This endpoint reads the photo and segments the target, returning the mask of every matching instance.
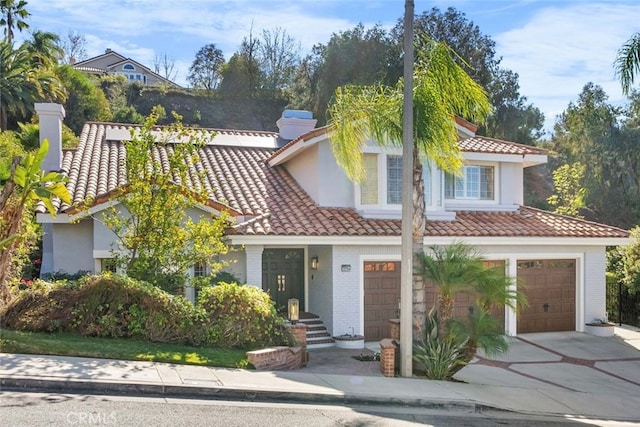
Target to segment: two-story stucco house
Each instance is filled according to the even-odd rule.
[[[105,53],[73,64],[74,68],[89,74],[94,74],[98,75],[109,74],[121,75],[125,76],[130,83],[137,82],[144,85],[150,86],[162,84],[179,87],[179,85],[169,80],[142,64],[130,58],[124,56],[110,49],[106,49]]]
[[[310,112],[286,111],[278,121],[279,133],[219,129],[210,143],[200,150],[200,168],[205,171],[211,200],[230,212],[236,223],[228,235],[228,242],[238,248],[229,269],[246,283],[266,289],[280,307],[291,297],[299,298],[303,310],[319,315],[331,334],[362,333],[368,341],[387,336],[388,319],[396,316],[399,293],[401,226],[401,152],[369,142],[363,154],[368,176],[363,183],[350,182],[333,157],[328,128],[316,128]],[[518,313],[507,309],[503,315],[507,334],[566,330],[583,332],[585,323],[605,316],[605,247],[628,243],[628,232],[614,227],[562,216],[523,205],[523,170],[547,162],[545,150],[475,135],[475,126],[458,119],[459,143],[465,162],[463,177],[448,176],[428,161],[424,169],[427,222],[424,247],[461,241],[478,247],[494,265],[503,265],[507,274],[520,279],[531,306]],[[37,215],[45,230],[42,272],[90,270],[99,273],[110,257],[114,236],[96,219],[109,201],[109,192],[124,181],[120,161],[132,125],[88,122],[82,131],[78,149],[61,152],[58,127],[65,111],[55,104],[38,104],[42,137],[49,137],[51,148],[47,168],[64,170],[69,177],[68,187],[75,205],[90,197],[96,201],[89,216],[71,206],[61,205],[55,219],[44,213]]]

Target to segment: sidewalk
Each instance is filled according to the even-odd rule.
[[[343,404],[397,404],[432,408],[480,411],[491,409],[505,410],[528,414],[561,416],[568,415],[611,420],[640,421],[640,393],[629,394],[593,392],[581,392],[545,387],[537,388],[526,382],[519,386],[478,384],[432,381],[410,378],[387,378],[379,376],[347,375],[306,372],[304,368],[296,371],[255,371],[142,362],[68,357],[9,354],[0,354],[0,385],[3,390],[43,390],[60,393],[76,392],[230,399],[284,401]]]

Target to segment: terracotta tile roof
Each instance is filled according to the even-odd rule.
[[[504,154],[529,155],[548,155],[547,150],[542,149],[535,147],[517,143],[481,136],[469,137],[458,142],[460,150],[464,152],[474,152]],[[324,134],[328,134],[329,130],[329,126],[324,126],[313,130],[304,134],[297,138],[292,140],[274,152],[271,157],[272,158],[285,151],[291,147],[304,141],[308,141]],[[460,124],[475,131],[474,126],[470,123],[456,117],[456,121]]]
[[[528,155],[526,154],[541,155],[546,155],[548,154],[547,150],[542,149],[531,146],[480,136],[475,136],[461,140],[458,144],[461,151],[466,152],[479,152],[486,153],[507,154]]]
[[[273,155],[275,148],[209,144],[200,150],[200,162],[191,165],[187,187],[206,189],[212,203],[229,207],[238,215],[239,223],[228,231],[231,235],[313,236],[400,236],[401,224],[399,220],[363,218],[355,209],[319,207],[298,184],[283,166],[270,167],[266,160]],[[458,212],[455,221],[428,221],[426,235],[458,237],[476,236],[521,237],[628,237],[628,232],[617,228],[558,215],[528,207],[523,207],[514,212]],[[68,186],[74,205],[81,204],[88,196],[104,203],[118,186],[125,185],[124,163],[125,149],[121,142],[105,140],[105,133],[110,126],[123,126],[114,124],[90,123],[84,127],[77,150],[64,151],[63,168],[69,175]],[[160,159],[166,159],[168,146],[158,145],[153,154]],[[68,210],[70,206],[60,206],[60,211]]]

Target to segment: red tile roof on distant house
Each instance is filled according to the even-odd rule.
[[[293,236],[398,236],[402,233],[400,220],[363,218],[355,209],[318,206],[288,172],[284,166],[271,166],[266,162],[277,151],[273,149],[216,144],[214,138],[214,142],[201,148],[199,163],[190,165],[189,187],[206,189],[210,205],[220,209],[231,209],[241,222],[228,231],[234,235]],[[472,236],[501,237],[594,237],[627,238],[629,233],[622,229],[554,214],[529,207],[523,207],[513,212],[458,212],[454,221],[427,221],[426,236],[468,237]],[[74,206],[62,205],[59,211],[71,213],[88,198],[103,203],[108,200],[115,189],[126,184],[124,171],[125,147],[121,141],[109,141],[105,136],[109,128],[130,129],[134,126],[103,123],[88,123],[83,129],[77,149],[64,151],[63,169],[67,171],[69,178],[68,186]],[[508,151],[506,142],[487,138],[476,137],[467,140],[466,149],[494,152],[537,153],[541,151],[533,147],[515,145]],[[169,145],[157,145],[154,155],[165,159]],[[244,136],[244,131],[225,131],[225,135]],[[260,137],[274,138],[276,134],[258,133]],[[310,134],[319,135],[323,128],[314,130]]]

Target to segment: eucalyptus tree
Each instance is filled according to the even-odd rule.
[[[484,122],[491,109],[486,93],[455,61],[456,54],[445,43],[424,40],[417,52],[413,75],[414,79],[413,102],[413,142],[414,211],[412,230],[414,258],[414,300],[424,301],[423,275],[419,256],[424,250],[424,233],[426,223],[422,163],[424,159],[432,160],[444,171],[458,173],[462,165],[462,159],[457,145],[458,135],[455,120],[456,115],[477,122]],[[351,86],[339,87],[329,107],[329,129],[332,149],[338,163],[352,181],[361,182],[366,176],[362,151],[370,138],[383,146],[401,146],[403,138],[403,79],[395,85]],[[414,307],[414,318],[420,327],[424,327],[425,319],[424,308]]]

